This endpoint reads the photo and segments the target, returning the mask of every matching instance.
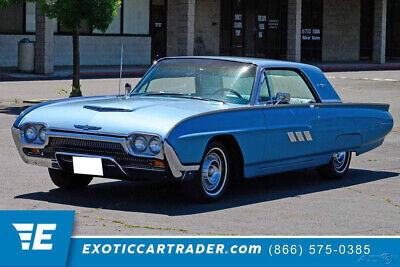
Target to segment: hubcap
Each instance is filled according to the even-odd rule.
[[[345,169],[346,161],[346,152],[338,152],[340,153],[335,153],[333,156],[333,162],[334,166],[337,171],[343,171],[341,170]]]
[[[214,196],[219,194],[223,188],[226,180],[226,167],[227,163],[226,158],[222,150],[218,148],[213,148],[207,155],[204,160],[202,167],[201,175],[203,188],[208,195]]]

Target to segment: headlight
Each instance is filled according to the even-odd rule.
[[[39,132],[39,139],[43,142],[47,141],[46,140],[46,128],[44,127],[42,127]]]
[[[161,149],[160,139],[157,137],[155,137],[151,139],[149,144],[149,148],[152,153],[156,154],[160,153]]]
[[[27,124],[23,126],[23,130],[21,136],[22,141],[33,145],[42,145],[45,143],[46,139],[47,127],[43,124]]]
[[[161,150],[162,152],[162,140],[158,136],[154,134],[139,133],[135,133],[128,137],[127,142],[127,147],[130,153],[135,156],[152,157],[158,158],[162,157]]]
[[[133,146],[134,150],[138,151],[139,152],[144,152],[146,150],[147,146],[147,141],[145,137],[143,136],[137,136],[137,137],[133,139]]]
[[[27,127],[24,130],[24,135],[25,139],[29,142],[32,142],[37,139],[38,133],[37,129],[32,125]]]

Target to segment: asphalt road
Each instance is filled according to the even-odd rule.
[[[105,179],[95,179],[86,190],[67,192],[55,188],[50,180],[46,169],[24,164],[15,149],[9,129],[17,115],[26,105],[21,101],[36,99],[53,99],[67,96],[58,93],[60,88],[69,88],[71,81],[0,82],[0,209],[54,210],[69,209],[77,211],[73,234],[78,235],[292,235],[400,235],[400,130],[399,126],[400,112],[400,71],[384,71],[382,72],[361,72],[327,73],[328,77],[344,101],[351,102],[386,102],[391,104],[391,111],[395,121],[395,127],[380,148],[366,154],[353,158],[350,171],[345,179],[338,181],[330,181],[319,177],[314,170],[307,170],[232,183],[223,201],[211,204],[195,204],[186,202],[177,185],[124,182]],[[82,80],[84,94],[88,95],[116,93],[118,89],[118,80],[112,79]],[[134,84],[138,79],[129,79]]]

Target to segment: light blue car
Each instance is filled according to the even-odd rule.
[[[57,100],[37,105],[27,109],[17,118],[12,128],[13,138],[23,162],[48,168],[51,179],[60,188],[78,188],[87,186],[94,176],[130,180],[171,179],[182,182],[183,192],[196,200],[209,201],[219,199],[223,194],[230,180],[236,178],[248,178],[318,166],[319,174],[329,178],[342,178],[349,169],[352,151],[359,155],[380,146],[394,125],[386,104],[363,104],[343,103],[320,69],[306,64],[250,58],[216,57],[177,57],[162,59],[156,62],[133,90],[127,83],[125,95],[99,96]]]

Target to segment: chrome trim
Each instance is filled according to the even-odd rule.
[[[299,132],[295,132],[297,138],[299,142],[301,142],[305,141],[305,140],[301,131],[297,131]]]
[[[310,132],[309,131],[305,131],[303,132],[305,136],[307,141],[313,141],[313,139]]]
[[[128,140],[129,136],[134,135],[144,135],[152,137],[157,137],[162,140],[160,135],[140,132],[136,132],[132,133],[127,137],[115,136],[109,136],[89,134],[84,132],[59,132],[55,130],[47,128],[46,141],[42,144],[26,143],[21,141],[25,148],[35,148],[42,149],[47,145],[49,141],[49,137],[56,137],[77,139],[86,140],[99,141],[116,143],[120,143],[126,152],[134,156],[146,158],[152,158],[162,160],[164,159],[163,151],[161,145],[161,150],[159,154],[155,155],[147,154],[143,154],[135,152],[128,146]]]
[[[39,166],[56,169],[61,169],[61,168],[58,163],[57,160],[48,158],[34,157],[27,156],[23,151],[23,148],[38,148],[38,146],[36,145],[30,145],[24,144],[21,138],[20,133],[21,135],[21,130],[13,126],[11,130],[13,138],[19,154],[21,158],[25,163],[34,165]]]
[[[181,163],[175,151],[172,147],[171,145],[166,142],[164,142],[164,149],[165,155],[169,165],[171,172],[175,178],[180,178],[184,177],[184,174],[189,171],[195,171],[199,170],[200,166],[201,165],[192,165],[186,166]]]
[[[56,152],[56,158],[57,160],[57,155],[75,156],[80,157],[84,157],[99,158],[109,160],[115,164],[125,175],[129,177],[129,174],[126,173],[125,169],[144,170],[151,171],[164,172],[165,170],[166,169],[148,168],[138,167],[130,165],[125,166],[121,166],[114,158],[105,156],[96,155],[84,154],[74,153],[60,152]]]
[[[42,149],[49,143],[49,137],[57,137],[77,139],[112,142],[119,143],[127,150],[125,138],[103,136],[74,133],[69,133],[49,131],[47,133],[47,138],[45,143],[41,145],[24,144],[20,137],[21,130],[13,126],[11,130],[14,141],[21,158],[25,163],[55,169],[61,169],[57,159],[34,157],[28,156],[23,152],[23,148],[35,148]],[[173,148],[165,141],[161,145],[162,150],[159,154],[160,158],[164,160],[164,154],[170,168],[171,172],[175,178],[183,178],[186,172],[199,170],[200,166],[198,165],[192,165],[188,166],[182,165]],[[143,168],[132,166],[121,166],[112,158],[104,156],[81,154],[59,152],[55,152],[57,156],[58,154],[65,155],[71,155],[91,157],[98,157],[108,159],[115,163],[122,171],[123,168],[132,169],[136,169],[154,171],[165,171],[151,168]]]
[[[61,169],[57,161],[53,159],[48,158],[34,157],[28,156],[23,152],[23,148],[31,148],[44,149],[48,145],[49,141],[49,137],[56,137],[86,140],[101,141],[117,143],[121,144],[124,149],[127,153],[132,154],[129,150],[127,146],[126,138],[94,135],[77,133],[73,133],[57,132],[49,130],[47,133],[46,140],[43,144],[32,144],[24,143],[21,138],[21,130],[12,125],[12,135],[16,146],[20,156],[25,163],[41,166],[49,168]],[[149,158],[164,160],[164,155],[163,151],[162,151],[158,155],[154,156],[140,155],[138,157]],[[132,168],[132,166],[127,166],[127,168]],[[164,146],[160,146],[162,150]],[[152,136],[158,136],[157,134]],[[138,156],[137,154],[132,156]]]
[[[126,147],[123,148],[128,150],[127,151],[127,152],[135,156],[149,158],[153,158],[163,160],[164,158],[163,148],[162,143],[163,143],[163,139],[160,135],[156,134],[149,133],[143,132],[132,132],[126,139]],[[143,136],[147,139],[148,144],[146,148],[143,152],[137,152],[132,149],[129,145],[128,143],[131,136],[139,136],[139,135]],[[154,154],[150,149],[149,146],[150,140],[154,139],[152,138],[158,138],[160,141],[160,151],[158,154]]]
[[[55,155],[58,162],[58,160],[57,156],[60,155],[70,156],[73,157],[73,156],[80,157],[99,158],[109,160],[113,162],[126,176],[129,176],[123,169],[113,158],[104,156],[94,155],[83,154],[73,153],[60,152],[56,152]],[[61,164],[59,163],[58,163],[59,165]]]
[[[287,134],[291,142],[297,142],[297,140],[293,132],[288,132]]]

